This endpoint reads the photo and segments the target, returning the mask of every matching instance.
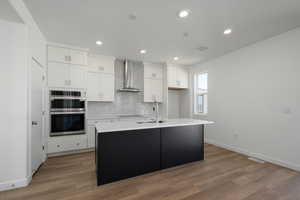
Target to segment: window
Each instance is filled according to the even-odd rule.
[[[208,85],[208,73],[200,73],[194,75],[194,113],[197,114],[206,114],[207,112],[207,103]]]

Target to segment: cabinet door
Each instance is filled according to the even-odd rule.
[[[48,142],[48,146],[47,150],[48,149],[47,153],[53,153],[62,152],[64,151],[63,140],[62,142],[62,137],[53,137],[49,139]]]
[[[190,162],[202,160],[204,159],[204,152],[203,129],[203,125],[197,125],[193,126],[183,126],[179,127],[161,128],[161,161],[162,161],[161,165],[163,169],[183,164]]]
[[[88,147],[90,148],[94,148],[95,146],[95,126],[93,125],[89,125],[88,128]]]
[[[114,89],[115,91],[114,84],[114,75],[110,74],[106,74],[93,72],[88,72],[87,75],[87,83],[88,81],[87,91],[88,101],[106,101],[111,102],[109,101],[114,101]]]
[[[149,63],[144,63],[144,78],[161,79],[163,79],[163,69],[161,65]]]
[[[185,69],[181,67],[178,67],[177,70],[177,82],[178,86],[176,87],[183,88],[188,88],[188,71]]]
[[[101,101],[110,102],[114,101],[115,86],[114,75],[110,74],[108,74],[100,73],[100,94],[102,94],[102,96]]]
[[[80,65],[87,65],[87,52],[83,51],[75,50],[70,50],[70,62],[71,64]]]
[[[86,71],[85,67],[74,65],[70,65],[70,87],[75,88],[86,88]]]
[[[70,87],[70,77],[69,64],[57,63],[48,63],[48,86],[51,87]]]
[[[98,185],[107,183],[126,178],[132,177],[160,169],[160,129],[146,129],[148,130],[128,131],[109,133],[98,134],[97,141],[98,145],[97,154],[97,173]]]
[[[177,87],[177,78],[176,67],[172,66],[168,66],[167,70],[168,80],[168,87],[175,88]]]
[[[144,79],[144,102],[152,102],[156,101],[158,102],[162,102],[163,98],[163,81],[158,79]]]
[[[70,50],[66,48],[56,47],[52,46],[48,46],[48,61],[50,62],[54,62],[69,63],[70,61]]]
[[[88,57],[88,61],[89,71],[105,73],[112,74],[114,74],[114,60],[116,59],[109,57],[102,56],[96,55],[91,55]]]
[[[63,145],[63,149],[64,151],[68,151],[84,149],[88,148],[87,141],[87,135],[73,135],[71,136],[64,136],[62,137]]]
[[[101,74],[99,73],[91,72],[87,72],[87,100],[90,101],[100,101],[101,99],[99,95],[100,93],[100,82]]]

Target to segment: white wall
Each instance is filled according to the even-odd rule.
[[[27,26],[29,30],[29,41],[30,53],[30,57],[32,57],[43,66],[46,66],[46,44],[47,42],[45,37],[39,28],[32,16],[30,12],[24,3],[23,0],[9,0],[10,3],[13,7],[22,20]]]
[[[15,187],[24,186],[27,182],[27,108],[28,98],[27,89],[28,85],[27,66],[27,41],[28,35],[25,25],[7,22],[5,21],[0,21],[0,80],[0,89],[1,93],[0,104],[1,109],[0,122],[0,190],[11,188],[11,184],[15,184]]]
[[[194,72],[208,70],[209,75],[208,114],[205,118],[215,121],[215,125],[208,127],[206,131],[206,140],[210,142],[267,160],[295,169],[300,170],[300,134],[299,130],[300,114],[300,28],[278,36],[255,44],[231,53],[201,65],[195,66],[190,70]]]

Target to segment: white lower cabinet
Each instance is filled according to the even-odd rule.
[[[88,136],[86,135],[74,135],[72,136],[67,136],[53,137],[49,138],[48,143],[48,153],[56,153],[70,151],[76,150],[87,149],[88,147]]]

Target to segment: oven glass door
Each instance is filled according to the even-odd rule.
[[[51,102],[51,110],[54,111],[58,111],[63,110],[61,111],[75,110],[79,110],[77,111],[84,110],[85,108],[85,101],[78,99],[52,99]]]
[[[72,113],[73,114],[51,114],[51,136],[63,135],[72,134],[84,134],[85,128],[85,114],[81,113],[76,114]]]

